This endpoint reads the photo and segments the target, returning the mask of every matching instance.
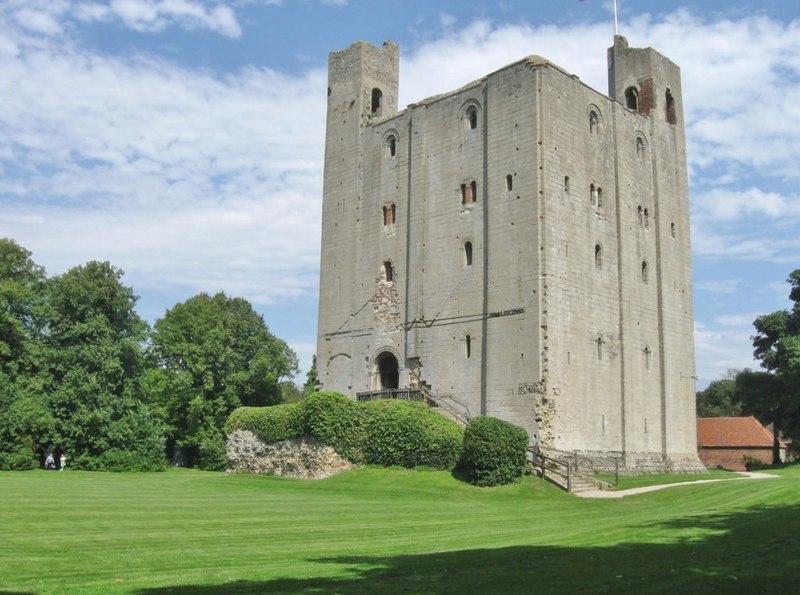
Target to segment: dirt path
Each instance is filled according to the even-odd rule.
[[[727,479],[712,479],[666,484],[662,484],[624,490],[613,491],[607,490],[589,490],[581,492],[576,492],[575,495],[584,498],[592,498],[609,499],[622,498],[627,496],[661,490],[669,488],[727,481],[733,481],[749,479],[767,479],[778,478],[781,476],[760,472],[736,472],[742,477]]]

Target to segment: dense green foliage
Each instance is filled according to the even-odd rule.
[[[800,500],[800,466],[779,471],[780,479],[732,481],[679,487],[617,500],[583,500],[531,476],[502,488],[479,489],[457,480],[447,471],[413,471],[367,467],[317,481],[299,481],[277,477],[223,474],[181,469],[149,474],[103,474],[68,470],[64,473],[0,473],[0,510],[4,510],[0,551],[0,591],[45,595],[68,593],[136,594],[371,593],[533,593],[537,594],[594,593],[712,593],[795,592],[800,564],[797,511]]]
[[[353,461],[388,466],[401,466],[409,468],[423,466],[445,469],[454,467],[461,451],[463,432],[459,426],[423,404],[400,401],[376,401],[365,403],[355,403],[339,392],[312,393],[301,402],[260,408],[245,407],[235,410],[229,418],[225,428],[226,434],[238,430],[248,430],[266,444],[306,435],[316,439]]]
[[[226,423],[225,432],[229,434],[236,430],[250,431],[265,444],[277,442],[301,436],[304,432],[300,408],[296,403],[263,407],[244,407],[236,409],[231,415]]]
[[[696,404],[698,417],[736,417],[742,415],[742,405],[736,394],[736,377],[739,371],[729,370],[725,377],[711,382],[706,389],[697,392]]]
[[[165,412],[170,443],[183,449],[190,464],[195,463],[207,469],[218,468],[218,462],[209,465],[208,453],[201,456],[201,450],[218,450],[224,439],[224,424],[229,414],[237,407],[270,405],[281,402],[280,381],[297,372],[297,358],[287,344],[270,333],[263,319],[246,300],[219,293],[213,296],[199,294],[174,307],[155,323],[152,338],[152,355],[157,365],[146,382],[153,399],[159,403]],[[216,442],[216,449],[209,446]]]
[[[366,462],[387,466],[400,466],[411,468],[418,466],[427,466],[440,469],[452,469],[458,461],[463,441],[463,432],[459,425],[443,416],[426,405],[396,400],[366,402],[362,404],[366,417],[365,425],[366,433],[363,451]]]
[[[796,440],[800,440],[800,268],[790,274],[787,280],[791,287],[789,297],[793,304],[791,309],[778,311],[758,317],[754,322],[756,334],[753,338],[754,356],[768,373],[753,373],[737,379],[740,389],[740,398],[745,404],[745,409],[750,409],[762,422],[774,424],[775,434],[782,433]],[[777,457],[777,443],[775,453]]]
[[[189,456],[208,469],[223,469],[226,463],[223,424],[231,410],[241,404],[263,405],[281,400],[280,382],[296,371],[296,357],[284,342],[270,335],[263,320],[245,300],[203,294],[175,307],[161,320],[149,353],[145,350],[151,337],[147,324],[135,313],[136,295],[122,283],[123,272],[106,262],[90,262],[48,279],[43,269],[31,260],[31,253],[10,240],[0,238],[0,469],[30,469],[41,465],[47,453],[66,455],[68,467],[96,470],[152,470],[165,468],[165,439],[188,448]]]
[[[339,392],[318,392],[308,396],[299,404],[304,433],[314,437],[335,449],[340,455],[356,463],[364,461],[363,446],[365,435],[365,418],[363,408]]]
[[[140,379],[145,364],[141,346],[146,337],[146,325],[133,310],[137,296],[120,282],[123,273],[108,263],[91,262],[48,280],[47,287],[48,332],[42,340],[46,360],[44,376],[45,403],[55,419],[58,449],[69,454],[70,465],[78,468],[119,470],[124,469],[152,470],[164,468],[163,428],[144,400]]]
[[[461,460],[461,466],[468,476],[471,482],[479,486],[490,486],[507,484],[516,480],[525,472],[529,442],[528,434],[524,429],[493,417],[478,417],[471,420],[464,431],[463,449]]]

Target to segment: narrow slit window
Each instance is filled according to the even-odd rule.
[[[473,130],[477,128],[478,122],[478,117],[477,108],[473,107],[468,108],[467,112],[466,112],[468,128]]]
[[[677,237],[676,236],[676,227],[674,222],[672,222],[670,226],[671,236],[673,238]]]
[[[378,115],[381,113],[382,101],[382,91],[378,88],[373,88],[371,94],[371,113]]]
[[[507,176],[506,174],[506,190],[510,192],[513,188],[513,178],[512,174],[508,174]]]
[[[670,89],[667,89],[665,94],[666,106],[666,121],[670,124],[676,124],[676,110],[674,98],[672,94]]]
[[[647,208],[645,208],[644,211],[644,226],[645,228],[649,228],[650,220],[650,216],[649,212]]]
[[[596,207],[601,208],[603,204],[603,195],[602,188],[597,187],[596,192]]]
[[[384,261],[383,266],[384,280],[391,283],[394,279],[394,274],[393,267],[391,262],[387,260],[388,261]]]
[[[644,141],[642,137],[637,136],[636,141],[636,151],[638,156],[641,157],[644,155],[644,151],[645,147]]]
[[[639,205],[637,209],[637,215],[638,223],[640,227],[643,227],[643,220],[644,222],[643,213],[643,209],[641,205]]]
[[[639,96],[638,91],[636,87],[631,86],[626,89],[625,93],[626,107],[632,110],[638,111],[639,100]]]
[[[649,371],[651,366],[651,355],[652,353],[649,347],[650,346],[646,346],[643,351],[644,355],[644,359],[645,369]]]
[[[604,342],[602,338],[603,337],[597,337],[596,341],[596,353],[598,361],[603,359],[603,346]]]
[[[468,205],[476,202],[476,183],[477,182],[473,181],[468,184],[462,184],[461,189],[462,205]]]
[[[568,194],[570,190],[570,180],[569,176],[565,176],[564,179],[564,190],[566,194]]]
[[[383,220],[384,226],[391,225],[395,224],[396,212],[396,207],[394,203],[388,205],[384,205],[383,210]]]
[[[471,343],[472,343],[470,335],[466,335],[465,338],[465,354],[468,359],[471,357]]]
[[[590,133],[595,134],[598,130],[599,119],[598,115],[596,111],[592,110],[589,114],[589,125]]]
[[[465,266],[471,266],[473,257],[473,247],[471,241],[464,242],[464,262]]]
[[[594,249],[594,253],[595,265],[598,268],[602,266],[602,248],[600,244],[596,244]]]
[[[396,148],[397,143],[396,138],[393,136],[389,138],[388,142],[389,156],[391,157],[395,157],[396,155]]]
[[[641,277],[643,282],[646,283],[648,282],[648,266],[647,261],[642,261],[641,266]]]

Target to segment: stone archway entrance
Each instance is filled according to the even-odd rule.
[[[395,355],[388,351],[384,351],[379,354],[376,359],[376,373],[378,389],[395,389],[399,388],[399,364]]]

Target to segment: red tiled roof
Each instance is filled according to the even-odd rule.
[[[753,417],[722,417],[720,418],[697,418],[697,441],[698,447],[773,447],[773,434],[757,420]]]

